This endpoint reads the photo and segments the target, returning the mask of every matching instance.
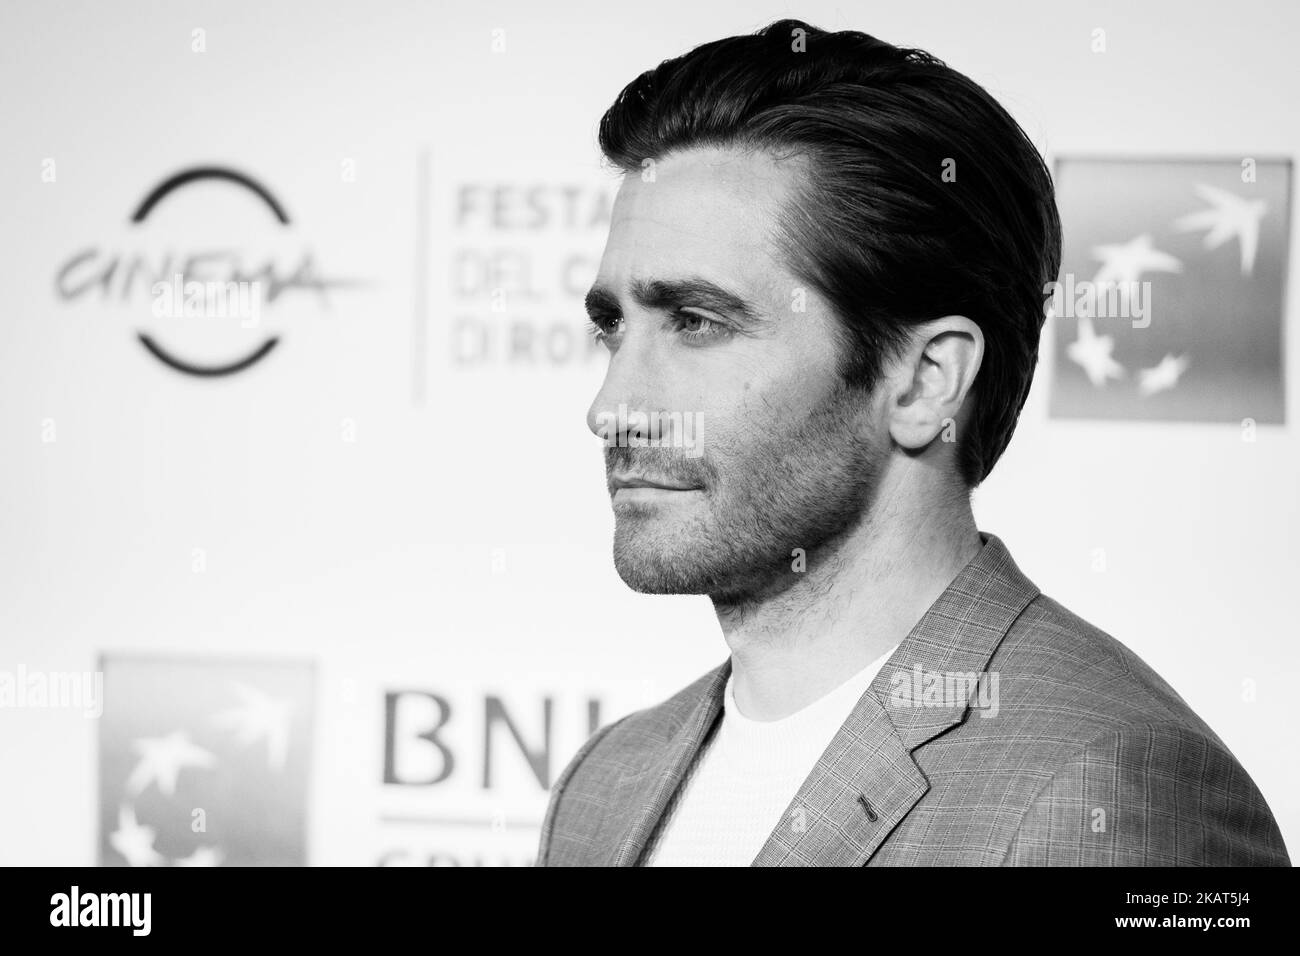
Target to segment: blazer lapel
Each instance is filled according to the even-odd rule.
[[[869,690],[832,741],[752,863],[756,866],[859,866],[928,789],[928,783],[908,753],[884,707]]]
[[[611,818],[617,830],[606,844],[612,848],[603,866],[637,866],[650,837],[662,818],[670,800],[699,754],[722,710],[723,696],[731,665],[730,657],[707,676],[699,696],[688,700],[672,715],[663,740],[650,749],[656,755],[644,769],[621,777],[610,796]]]
[[[971,701],[924,694],[937,676],[982,673],[997,646],[1019,614],[1040,591],[1018,569],[1001,541],[993,534],[981,533],[985,546],[944,591],[890,657],[814,767],[753,862],[754,866],[862,866],[930,787],[910,752],[965,718]]]

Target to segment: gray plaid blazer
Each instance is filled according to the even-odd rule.
[[[820,758],[753,862],[754,866],[965,865],[1290,865],[1281,834],[1260,791],[1224,743],[1154,671],[1126,647],[1044,595],[1022,574],[997,536],[981,532],[983,547],[901,642]],[[730,659],[659,705],[641,710],[601,728],[582,746],[553,786],[539,844],[537,866],[641,866],[720,714]]]

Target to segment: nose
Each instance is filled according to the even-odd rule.
[[[625,333],[619,347],[612,351],[603,382],[587,411],[587,427],[598,437],[608,440],[617,438],[619,425],[630,413],[649,410],[662,385],[659,381],[659,366],[648,338]]]
[[[586,420],[588,429],[599,438],[607,440],[617,437],[618,410],[621,403],[625,408],[635,407],[632,401],[635,370],[628,367],[633,364],[627,349],[623,348],[611,354],[609,363],[602,383],[587,411]]]

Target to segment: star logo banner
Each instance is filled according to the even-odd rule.
[[[1057,199],[1063,225],[1063,255],[1060,279],[1048,290],[1048,317],[1054,332],[1051,414],[1054,418],[1284,423],[1283,344],[1284,291],[1288,258],[1291,162],[1248,158],[1217,160],[1125,160],[1065,158],[1056,163]]]
[[[101,864],[111,866],[303,865],[306,861],[305,825],[312,729],[314,672],[312,664],[107,656],[102,661],[105,707],[99,723]]]

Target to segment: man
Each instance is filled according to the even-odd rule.
[[[640,76],[624,89],[599,125],[602,152],[625,172],[588,310],[611,361],[588,422],[607,442],[607,475],[616,522],[614,560],[622,579],[638,592],[709,594],[731,654],[726,662],[669,699],[600,729],[557,780],[542,829],[538,865],[1288,865],[1284,842],[1261,794],[1225,745],[1160,677],[1125,647],[1038,591],[996,536],[976,530],[969,499],[1006,447],[1032,382],[1046,295],[1060,264],[1060,230],[1049,173],[1023,131],[980,87],[924,53],[787,19],[752,35],[712,42]]]

